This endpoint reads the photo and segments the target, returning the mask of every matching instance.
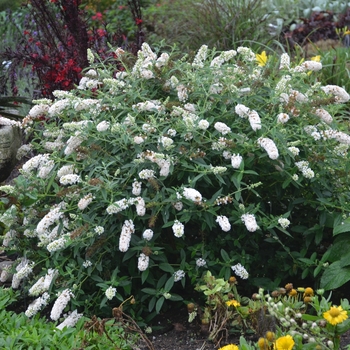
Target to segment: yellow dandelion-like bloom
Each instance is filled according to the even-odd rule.
[[[230,345],[227,345],[218,349],[219,350],[239,350],[238,346],[233,344],[228,344]]]
[[[330,324],[335,325],[336,325],[343,322],[344,321],[348,318],[347,311],[343,310],[341,306],[335,307],[337,306],[332,306],[327,312],[323,313],[323,316]]]
[[[232,306],[236,307],[240,306],[240,303],[236,300],[233,299],[226,302],[227,307],[228,306]]]
[[[310,60],[313,61],[320,62],[321,60],[321,56],[319,55],[317,55],[313,57],[312,56]]]
[[[267,331],[265,336],[268,341],[273,342],[275,339],[275,333],[271,331]]]
[[[294,297],[298,295],[298,293],[296,289],[291,289],[288,294],[289,296]]]
[[[287,335],[277,339],[275,343],[275,349],[278,350],[292,350],[294,346],[295,343],[292,337],[293,336]]]
[[[263,52],[260,54],[256,54],[256,60],[259,66],[265,66],[268,58],[268,56],[267,56],[265,51],[261,51]]]
[[[312,288],[308,287],[307,287],[304,292],[304,297],[307,296],[313,296],[314,294],[314,290]]]
[[[260,350],[269,350],[270,346],[269,348],[269,343],[267,339],[262,337],[260,337],[257,344]]]

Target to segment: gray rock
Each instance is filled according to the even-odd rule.
[[[4,181],[8,178],[12,171],[18,161],[16,157],[17,152],[21,145],[21,131],[19,127],[12,125],[0,125],[0,182]]]

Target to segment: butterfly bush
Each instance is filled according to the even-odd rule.
[[[31,138],[30,148],[36,155],[25,162],[12,190],[20,204],[0,214],[9,232],[17,232],[10,238],[22,258],[15,269],[13,287],[17,288],[25,277],[24,292],[39,298],[27,309],[28,316],[34,315],[49,300],[54,303],[50,318],[57,321],[68,306],[86,312],[109,312],[109,307],[133,294],[137,302],[135,312],[159,312],[164,303],[182,300],[206,269],[227,280],[233,272],[249,285],[259,286],[271,278],[284,278],[304,270],[303,259],[312,254],[314,244],[321,246],[329,233],[324,222],[338,222],[348,209],[349,189],[345,169],[349,168],[348,150],[350,141],[342,116],[349,94],[338,86],[321,86],[316,77],[322,65],[306,61],[298,67],[287,54],[259,66],[251,49],[244,47],[226,52],[216,52],[203,45],[193,59],[175,52],[157,53],[145,43],[134,61],[126,53],[120,54],[125,70],[115,73],[116,68],[96,59],[76,89],[70,92],[54,91],[55,100],[37,100],[23,123],[24,130]],[[318,260],[322,259],[322,249],[318,249]]]

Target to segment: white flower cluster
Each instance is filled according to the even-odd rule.
[[[246,269],[239,263],[237,264],[231,267],[231,268],[237,276],[238,276],[243,279],[246,279],[250,276],[249,275]]]
[[[145,169],[141,171],[140,170],[139,175],[138,173],[140,179],[149,180],[147,179],[155,178],[155,174],[154,170],[149,169]]]
[[[96,226],[94,229],[95,232],[99,235],[103,234],[104,232],[104,227],[100,226]]]
[[[280,218],[279,217],[278,222],[281,226],[281,227],[285,229],[290,225],[290,221],[286,218]]]
[[[112,300],[115,295],[116,295],[116,290],[117,292],[116,288],[114,288],[111,286],[107,288],[105,292],[105,294],[108,300]]]
[[[304,177],[310,179],[314,177],[314,171],[311,170],[311,168],[309,168],[309,162],[307,161],[298,161],[300,162],[296,162],[295,164],[302,173]]]
[[[165,136],[161,136],[158,141],[158,144],[162,146],[165,150],[170,150],[173,146],[174,141],[170,138]]]
[[[187,199],[192,201],[196,203],[200,203],[202,200],[202,196],[200,192],[192,188],[184,188],[183,192],[183,196]]]
[[[239,154],[233,154],[231,157],[231,164],[234,169],[239,169],[243,159],[241,155]]]
[[[279,153],[277,148],[275,144],[272,139],[266,138],[259,138],[257,142],[259,145],[261,147],[266,151],[270,159],[274,160],[278,158],[279,157]]]
[[[151,69],[153,66],[157,58],[157,56],[151,49],[147,43],[143,43],[141,47],[141,50],[138,51],[138,58],[134,65],[133,69],[132,70],[131,74],[137,78],[150,79],[151,79],[155,76]]]
[[[58,320],[60,318],[61,314],[67,305],[71,298],[74,298],[74,294],[72,293],[70,289],[66,289],[64,290],[58,294],[58,297],[55,302],[53,306],[50,314],[50,318],[54,321]]]
[[[119,250],[122,252],[126,252],[129,248],[132,233],[136,232],[135,231],[135,228],[132,220],[125,220],[123,225],[119,241]]]
[[[221,54],[213,59],[210,64],[210,67],[220,68],[222,65],[223,64],[228,61],[232,58],[237,55],[237,52],[234,50],[228,50],[230,51],[225,51],[221,52]]]
[[[321,89],[327,94],[333,95],[335,97],[336,103],[345,103],[349,101],[350,97],[350,95],[342,88],[336,85],[328,85],[326,86],[322,86]]]
[[[199,49],[193,61],[192,66],[196,68],[202,68],[204,67],[204,63],[207,57],[208,50],[208,46],[206,45],[202,45]]]
[[[119,200],[108,206],[106,210],[108,214],[116,214],[126,209],[130,206],[130,202],[128,199],[124,198],[124,199]]]
[[[138,267],[139,271],[144,271],[148,268],[149,264],[149,256],[148,256],[143,253],[141,253],[138,258]]]
[[[314,111],[315,115],[319,117],[321,120],[327,124],[331,124],[333,120],[333,119],[329,112],[323,109],[324,108],[319,108]]]
[[[290,65],[290,57],[287,53],[283,53],[281,56],[280,60],[280,64],[279,69],[288,69],[289,71]]]
[[[175,271],[173,275],[174,277],[174,281],[177,282],[181,280],[181,279],[185,277],[185,272],[182,270],[178,270],[176,271]]]
[[[37,176],[44,179],[47,178],[54,166],[54,162],[50,159],[50,155],[48,154],[40,154],[28,160],[22,167],[22,172],[24,175],[28,174],[29,175],[35,169],[39,170]]]
[[[63,236],[49,243],[46,248],[51,253],[61,250],[66,247],[67,241],[68,243],[69,234],[65,235],[63,235]]]
[[[32,296],[37,296],[49,290],[51,284],[53,279],[58,275],[58,270],[54,269],[48,269],[47,274],[38,279],[38,281],[29,289],[28,294]]]
[[[29,117],[30,117],[33,119],[34,119],[41,116],[45,116],[48,112],[50,106],[47,104],[39,104],[33,106],[28,113]],[[51,101],[50,102],[51,104]]]
[[[80,131],[76,131],[75,135],[71,136],[70,137],[67,141],[66,143],[67,145],[64,151],[65,155],[70,155],[74,152],[76,151],[76,150],[81,144],[84,140],[84,138],[81,133]]]
[[[2,185],[4,186],[0,186],[0,191],[5,192],[7,194],[14,194],[16,190],[14,186],[10,185]]]
[[[107,131],[110,127],[110,122],[106,121],[101,121],[103,122],[98,123],[96,127],[97,131],[99,132],[103,132]]]
[[[285,124],[290,118],[288,114],[284,113],[279,113],[277,116],[277,122],[283,124]]]
[[[141,112],[153,111],[154,112],[164,112],[164,107],[160,101],[156,100],[147,100],[149,101],[141,102],[137,103],[137,104],[132,106],[133,110]]]
[[[61,176],[59,180],[60,184],[65,185],[73,185],[78,183],[81,182],[81,179],[79,175],[75,174],[69,174]]]
[[[33,270],[34,262],[31,262],[26,259],[22,259],[20,263],[16,266],[16,271],[13,276],[12,281],[12,287],[13,289],[17,289],[19,287],[20,283],[23,279],[27,277],[31,274]]]
[[[78,204],[78,208],[81,210],[83,210],[92,202],[94,197],[93,196],[90,192],[89,194],[88,194],[79,200]]]
[[[227,217],[225,216],[218,216],[216,219],[216,221],[224,232],[228,232],[231,228],[231,225]]]
[[[180,221],[176,220],[175,219],[173,226],[172,224],[172,229],[175,236],[179,238],[183,236],[184,234],[184,226]]]
[[[153,237],[153,231],[151,229],[147,229],[143,232],[142,236],[144,240],[145,239],[146,241],[150,241]]]
[[[289,148],[288,146],[288,150],[292,153],[293,156],[298,156],[300,152],[300,149],[294,146],[290,146]]]
[[[223,135],[225,135],[231,132],[231,128],[229,127],[224,123],[220,122],[216,122],[214,125],[214,128],[218,131]]]
[[[253,51],[249,48],[247,47],[243,47],[241,46],[237,48],[237,54],[238,52],[241,56],[242,54],[243,59],[249,62],[255,61],[256,60],[256,56]]]
[[[132,194],[136,196],[139,196],[141,194],[142,184],[143,183],[139,182],[135,179],[132,185]]]
[[[255,110],[251,110],[243,104],[239,104],[235,106],[235,112],[242,118],[248,119],[250,124],[253,131],[260,130],[262,126],[261,127],[261,122],[260,118],[258,114]]]
[[[74,327],[78,321],[83,315],[84,314],[78,314],[77,310],[75,310],[69,314],[62,323],[57,326],[56,328],[60,330],[63,330],[63,328],[68,327]]]
[[[211,164],[210,169],[211,172],[212,170],[213,174],[221,174],[226,172],[227,170],[227,168],[222,166],[212,166]]]
[[[25,311],[25,315],[30,318],[31,317],[35,315],[44,307],[48,304],[50,298],[48,293],[46,291],[42,296],[36,299],[31,303],[28,306],[27,310]]]
[[[244,223],[248,231],[253,232],[255,232],[259,227],[257,224],[255,217],[253,214],[245,213],[247,214],[243,214],[241,217],[242,222]]]

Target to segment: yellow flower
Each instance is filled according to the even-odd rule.
[[[313,61],[320,62],[321,58],[321,56],[319,55],[315,55],[317,56],[311,57],[311,61]]]
[[[233,306],[235,307],[240,306],[240,303],[236,300],[233,299],[226,302],[227,307],[228,306]]]
[[[293,336],[287,335],[282,337],[281,337],[276,340],[275,347],[276,350],[292,350],[293,347],[295,343],[292,337]]]
[[[256,54],[256,60],[259,66],[265,66],[268,58],[265,51],[261,51],[263,52],[260,54]]]
[[[342,322],[348,318],[347,311],[343,310],[341,306],[335,307],[337,306],[332,306],[327,312],[323,313],[323,316],[330,324],[335,325],[336,325]]]
[[[238,346],[233,344],[228,344],[230,345],[227,345],[218,349],[219,350],[239,350]]]
[[[260,337],[258,341],[258,346],[260,350],[268,350],[269,348],[269,344],[267,339],[262,337]]]

